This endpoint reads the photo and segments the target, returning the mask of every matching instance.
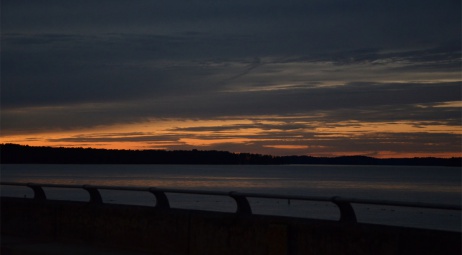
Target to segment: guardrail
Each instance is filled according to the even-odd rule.
[[[171,208],[166,193],[176,193],[202,195],[211,195],[231,197],[236,202],[237,208],[236,214],[251,215],[252,211],[248,198],[282,199],[321,202],[330,202],[336,205],[340,212],[340,222],[357,223],[356,214],[351,204],[363,204],[406,207],[447,210],[462,210],[461,205],[434,204],[430,203],[416,203],[396,201],[367,199],[362,199],[348,198],[336,196],[331,197],[313,196],[279,195],[254,193],[213,191],[173,189],[169,188],[141,187],[115,186],[79,185],[50,184],[28,183],[6,182],[0,182],[0,185],[13,186],[24,186],[33,189],[35,200],[47,200],[45,192],[43,188],[71,188],[84,189],[89,193],[90,197],[89,203],[99,204],[103,204],[103,200],[99,190],[136,191],[148,192],[154,195],[156,199],[155,207],[160,208],[167,209]]]

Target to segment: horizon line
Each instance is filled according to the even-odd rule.
[[[0,146],[9,145],[38,148],[66,149],[87,149],[96,150],[119,151],[158,151],[173,152],[184,151],[191,152],[195,151],[206,152],[213,152],[211,151],[220,152],[225,152],[238,155],[241,154],[259,155],[264,156],[270,156],[274,158],[295,157],[301,157],[324,158],[331,158],[354,157],[362,157],[381,160],[394,159],[462,159],[462,156],[458,157],[433,157],[429,156],[423,157],[402,157],[380,158],[371,156],[361,155],[350,155],[328,156],[322,156],[300,155],[276,155],[256,153],[244,152],[235,152],[223,150],[201,150],[196,148],[188,150],[187,149],[181,150],[154,149],[120,149],[98,148],[88,147],[66,146],[52,146],[48,145],[40,146],[24,144],[10,143],[0,143]]]

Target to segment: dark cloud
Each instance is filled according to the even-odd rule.
[[[461,90],[460,83],[425,84],[379,84],[355,83],[338,87],[323,87],[300,90],[251,92],[194,94],[190,96],[173,96],[160,99],[132,101],[116,104],[105,104],[71,105],[59,108],[54,107],[34,108],[19,110],[3,110],[3,127],[7,130],[17,128],[49,129],[55,127],[66,129],[129,122],[142,122],[149,118],[169,118],[202,119],[228,117],[269,115],[284,116],[298,115],[310,116],[322,113],[324,122],[338,122],[352,119],[360,121],[390,121],[397,120],[420,121],[430,120],[450,124],[459,124],[460,109],[456,107],[431,107],[443,102],[460,100]],[[195,127],[185,130],[194,131]],[[294,127],[284,127],[289,130]]]
[[[460,83],[435,84],[377,84],[363,83],[346,85],[335,87],[323,87],[306,89],[248,92],[222,93],[209,95],[178,98],[179,102],[175,103],[176,98],[172,98],[172,101],[167,101],[165,106],[170,105],[169,113],[183,117],[194,116],[195,112],[197,117],[216,116],[249,115],[268,115],[274,113],[283,115],[288,114],[300,114],[311,112],[328,110],[333,111],[341,109],[371,109],[384,106],[407,105],[452,101],[457,101],[460,97],[461,92]],[[145,109],[152,109],[157,107],[146,107]]]

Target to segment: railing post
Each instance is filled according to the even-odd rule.
[[[357,223],[357,219],[353,208],[349,202],[340,200],[342,199],[339,199],[341,198],[336,196],[331,198],[331,201],[339,208],[340,212],[340,222],[351,223]]]
[[[28,183],[27,186],[33,190],[34,194],[34,199],[37,200],[46,200],[46,195],[42,187],[36,184],[30,183]]]
[[[82,188],[86,190],[89,193],[90,197],[90,201],[88,202],[93,203],[99,204],[103,203],[102,198],[97,188],[93,187],[89,185],[84,185]]]
[[[149,192],[153,194],[154,195],[156,199],[156,203],[155,207],[157,208],[161,208],[166,209],[170,208],[169,202],[167,197],[164,192],[155,188],[149,188]]]
[[[241,214],[248,214],[248,215],[252,214],[252,211],[249,203],[246,197],[236,192],[232,191],[233,192],[229,192],[229,196],[234,199],[237,205],[237,209],[236,213]]]

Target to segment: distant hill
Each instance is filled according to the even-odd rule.
[[[225,151],[219,151],[211,150],[207,151],[193,150],[188,151],[184,150],[171,151],[161,150],[115,150],[86,148],[40,147],[28,146],[13,144],[0,144],[0,163],[3,164],[222,164],[226,165],[249,164],[275,165],[282,164],[321,164],[344,165],[403,165],[426,166],[449,166],[458,167],[462,166],[462,158],[399,158],[381,159],[363,156],[320,157],[304,156],[276,156],[245,153],[233,153]]]

